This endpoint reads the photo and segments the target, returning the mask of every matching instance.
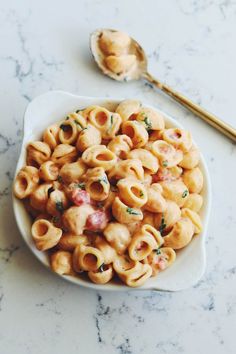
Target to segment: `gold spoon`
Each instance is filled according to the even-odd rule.
[[[126,73],[116,73],[112,71],[104,64],[104,60],[106,56],[100,48],[99,44],[99,40],[103,32],[109,32],[109,31],[113,33],[118,31],[110,29],[100,29],[95,31],[91,34],[90,41],[90,48],[95,61],[104,74],[115,80],[120,81],[126,81],[143,79],[160,89],[182,105],[187,108],[199,117],[231,139],[232,141],[236,142],[236,130],[231,126],[223,121],[186,97],[180,93],[176,91],[167,85],[154,78],[147,70],[147,58],[143,49],[132,37],[130,42],[127,54],[132,54],[136,56],[136,65]]]

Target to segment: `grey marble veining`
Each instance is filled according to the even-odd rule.
[[[235,126],[236,58],[236,2],[232,0],[166,0],[128,1],[88,0],[64,2],[55,0],[35,2],[28,0],[22,1],[0,2],[0,73],[1,77],[0,98],[1,107],[0,122],[0,348],[0,354],[25,353],[36,354],[67,353],[152,354],[201,353],[232,354],[236,352],[235,332],[236,314],[236,271],[235,248],[236,216],[236,146],[204,123],[144,82],[116,83],[101,75],[92,61],[88,49],[89,33],[100,26],[123,29],[139,40],[148,53],[150,72]],[[151,104],[156,105],[173,116],[193,132],[194,138],[205,155],[211,175],[213,188],[213,204],[206,245],[207,251],[207,266],[205,275],[193,288],[177,293],[135,291],[118,293],[96,292],[74,286],[62,280],[47,270],[36,260],[22,240],[15,223],[11,203],[11,186],[23,132],[23,115],[28,102],[36,96],[51,89],[59,89],[90,96],[136,97]]]

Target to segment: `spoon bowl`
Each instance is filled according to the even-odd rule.
[[[136,55],[136,64],[128,72],[122,73],[115,73],[108,68],[105,63],[105,58],[106,56],[101,49],[99,43],[101,37],[104,32],[108,32],[113,33],[118,31],[111,29],[98,29],[93,32],[90,37],[90,48],[94,59],[98,66],[104,74],[115,80],[120,81],[125,81],[125,82],[133,80],[137,80],[141,79],[143,75],[147,70],[147,59],[144,51],[142,47],[134,39],[130,37],[130,43],[127,49],[127,54]]]
[[[152,85],[163,91],[173,99],[192,112],[200,118],[212,126],[232,140],[234,142],[236,142],[236,129],[223,121],[222,120],[198,105],[185,96],[159,80],[153,77],[147,70],[147,57],[142,47],[131,37],[119,31],[112,29],[98,29],[91,34],[90,41],[90,48],[95,61],[103,73],[114,80],[122,82],[143,79],[147,81]],[[118,33],[122,35],[125,43],[123,43],[124,55],[113,53],[106,53],[101,48],[100,40],[104,33],[110,35],[110,39],[114,33],[116,36],[113,35],[114,40],[110,41],[111,46],[115,44]],[[122,48],[122,39],[119,37],[119,43]],[[108,65],[112,61],[114,66]],[[129,65],[127,65],[127,60],[129,60]],[[126,59],[126,68],[124,65]],[[115,70],[111,70],[112,66]]]

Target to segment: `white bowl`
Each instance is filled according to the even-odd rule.
[[[142,289],[169,291],[178,291],[189,287],[197,283],[204,273],[206,261],[205,245],[211,200],[211,185],[208,170],[203,156],[201,154],[200,167],[204,176],[204,187],[202,191],[202,195],[204,199],[204,203],[200,213],[203,224],[203,232],[199,235],[194,237],[190,244],[185,248],[179,251],[175,263],[169,268],[162,272],[156,277],[150,278],[143,286],[137,289]],[[26,147],[29,141],[40,139],[45,128],[49,125],[61,119],[71,112],[93,104],[105,106],[112,111],[122,99],[115,99],[88,97],[78,96],[68,93],[60,91],[51,91],[35,98],[27,107],[24,118],[24,135],[19,159],[17,164],[16,173],[25,165],[26,155]],[[25,209],[22,202],[13,196],[13,205],[16,221],[19,229],[26,243],[34,254],[46,267],[50,267],[48,258],[46,253],[37,250],[32,240],[31,233],[31,219]],[[61,276],[66,280],[85,287],[102,290],[111,290],[115,291],[122,290],[134,290],[119,283],[109,283],[105,285],[99,285],[92,283],[83,277]],[[163,112],[162,112],[166,118],[166,125],[170,127],[182,127],[179,123]],[[149,106],[150,107],[156,109],[158,108]]]

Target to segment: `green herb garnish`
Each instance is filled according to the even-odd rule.
[[[159,248],[152,251],[156,252],[157,255],[160,255],[161,253],[161,252],[160,248]]]
[[[71,118],[68,116],[67,115],[66,120],[69,120]]]
[[[139,215],[141,214],[133,209],[134,208],[127,207],[126,212],[130,214],[131,215]]]
[[[148,131],[152,129],[152,124],[147,116],[146,116],[143,121],[144,121],[144,122],[146,126],[146,130]]]
[[[61,124],[60,127],[64,132],[68,132],[71,128],[70,125],[65,124]]]
[[[99,272],[103,272],[105,269],[104,268],[105,264],[103,263],[98,269]]]
[[[62,201],[57,201],[56,204],[56,208],[58,212],[62,213],[64,211],[64,207]]]
[[[59,183],[63,183],[63,180],[61,176],[59,175],[58,174],[57,180]]]
[[[188,190],[185,190],[182,195],[182,198],[185,198],[188,194]]]
[[[166,225],[165,220],[163,215],[162,214],[161,223],[159,229],[159,230],[161,234],[161,236],[163,232],[166,227]]]
[[[59,222],[60,220],[61,219],[57,216],[53,216],[52,219],[52,223],[56,223],[55,224]]]
[[[83,182],[79,183],[77,183],[76,186],[77,187],[83,190],[85,190],[85,183]]]
[[[143,197],[144,195],[144,194],[141,190],[140,192],[140,197]]]
[[[51,193],[55,190],[53,187],[50,187],[48,190],[48,197],[49,197]]]
[[[162,166],[165,167],[169,166],[168,165],[168,161],[166,160],[162,162]]]

